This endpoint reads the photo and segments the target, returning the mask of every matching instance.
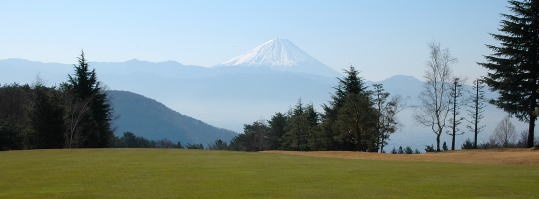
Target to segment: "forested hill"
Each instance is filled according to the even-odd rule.
[[[185,144],[189,143],[194,144],[209,144],[218,139],[225,141],[231,140],[236,134],[232,131],[212,126],[201,121],[174,111],[157,101],[132,92],[124,91],[116,91],[112,90],[107,92],[114,114],[114,118],[112,122],[115,129],[115,133],[118,137],[124,132],[129,131],[138,136],[141,136],[151,140],[155,140],[168,139],[175,142],[179,141]]]

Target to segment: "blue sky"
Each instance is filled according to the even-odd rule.
[[[319,1],[254,1],[250,0],[240,1],[204,1],[198,0],[186,1],[41,1],[0,1],[0,59],[19,58],[49,62],[73,63],[80,50],[84,49],[91,61],[124,61],[134,58],[151,61],[163,61],[172,60],[191,65],[212,66],[238,55],[266,41],[277,37],[289,39],[309,54],[337,70],[352,65],[357,66],[368,80],[379,80],[398,74],[412,75],[421,78],[428,55],[428,42],[436,41],[448,48],[459,61],[454,67],[455,74],[474,78],[486,72],[475,63],[483,60],[482,55],[490,53],[484,44],[497,44],[487,33],[496,33],[501,18],[500,13],[507,12],[506,0],[447,0],[443,1],[423,0]]]

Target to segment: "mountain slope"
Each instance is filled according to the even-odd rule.
[[[129,131],[135,134],[152,140],[167,139],[174,141],[180,141],[185,144],[188,143],[199,144],[197,143],[208,144],[212,143],[217,139],[228,141],[236,135],[234,132],[227,130],[214,127],[196,119],[186,116],[174,111],[162,104],[152,99],[147,98],[141,95],[125,91],[107,91],[108,96],[116,118],[112,121],[115,128],[115,134],[120,135],[124,132]]]
[[[90,66],[96,69],[98,78],[109,89],[130,91],[154,98],[166,104],[174,110],[216,125],[239,132],[243,132],[243,125],[258,120],[267,120],[276,112],[285,112],[300,99],[306,103],[312,103],[319,111],[322,104],[328,102],[337,84],[336,75],[332,77],[280,70],[276,70],[269,67],[237,66],[228,66],[208,68],[184,65],[176,62],[151,62],[133,60],[125,62],[91,62]],[[381,82],[392,95],[400,95],[409,107],[399,113],[398,118],[401,124],[399,132],[391,136],[388,150],[397,145],[407,145],[421,149],[428,144],[432,144],[434,140],[434,134],[427,128],[418,125],[413,116],[414,112],[413,106],[417,104],[417,97],[423,88],[423,82],[413,77],[400,75],[389,78]],[[60,82],[66,81],[67,74],[73,73],[73,65],[36,62],[18,59],[0,60],[0,84],[13,82],[31,83],[38,74],[44,80],[47,85],[56,85]],[[482,124],[486,125],[485,131],[479,135],[481,141],[486,141],[498,122],[507,114],[492,106],[488,105],[485,111],[485,118]],[[124,130],[140,131],[141,127],[133,126],[133,128],[118,128],[117,134]],[[468,131],[466,134],[458,137],[456,145],[460,146],[462,139],[472,136]],[[518,131],[525,130],[525,124],[515,122]],[[154,132],[151,127],[140,133],[150,134]],[[179,139],[177,134],[171,133],[170,139]],[[441,139],[449,141],[449,137],[445,133]],[[125,124],[116,127],[130,127]],[[160,129],[159,125],[154,125],[155,129]],[[123,114],[117,119],[122,121]],[[486,96],[493,96],[489,91]],[[163,137],[153,137],[157,139]]]
[[[296,72],[312,74],[324,76],[336,76],[338,73],[326,65],[317,60],[302,50],[290,41],[285,39],[272,39],[258,46],[244,54],[231,59],[223,63],[222,66],[235,66],[258,67],[268,67],[276,70],[280,70],[292,72]]]

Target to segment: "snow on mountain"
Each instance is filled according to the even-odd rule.
[[[292,66],[307,62],[318,62],[313,58],[307,54],[288,40],[284,39],[274,39],[268,41],[244,54],[227,61],[222,64],[227,65],[255,65],[278,66]]]
[[[297,72],[313,74],[325,76],[337,76],[338,73],[326,65],[317,60],[302,50],[290,41],[286,39],[281,39],[277,38],[268,41],[258,46],[244,54],[231,59],[223,63],[222,66],[248,66],[269,67],[273,69],[293,72]]]

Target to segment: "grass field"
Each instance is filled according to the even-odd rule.
[[[0,152],[0,198],[430,198],[539,198],[539,165],[534,165],[447,163],[399,160],[374,160],[313,157],[273,153],[258,153],[164,149],[81,149],[79,150],[36,150]]]

